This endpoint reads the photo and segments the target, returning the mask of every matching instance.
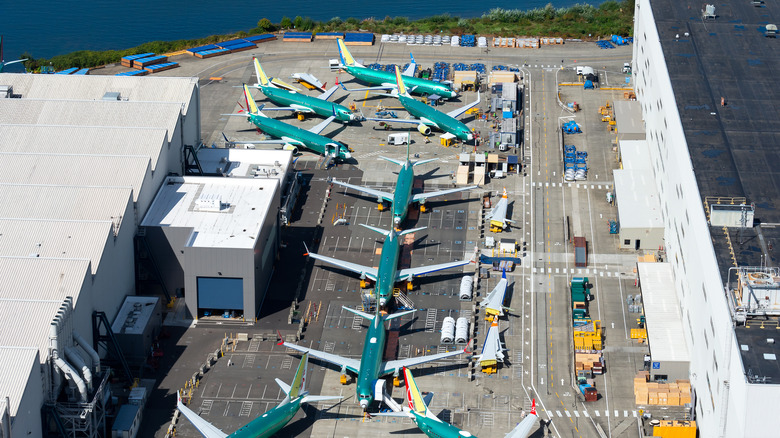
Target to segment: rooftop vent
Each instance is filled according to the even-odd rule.
[[[117,101],[121,100],[121,93],[119,92],[106,92],[102,98],[103,101]]]
[[[778,29],[776,25],[772,24],[767,24],[766,27],[765,36],[768,37],[772,38],[776,38],[778,33]]]
[[[765,360],[777,360],[776,355],[774,354],[768,353],[764,353],[763,356]]]

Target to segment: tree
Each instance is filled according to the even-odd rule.
[[[296,16],[293,22],[294,25],[296,29],[300,29],[303,23],[303,18],[300,16]]]
[[[281,19],[280,25],[282,29],[289,29],[291,26],[292,28],[292,22],[290,18],[285,16]]]
[[[274,30],[274,26],[272,22],[268,19],[266,18],[262,18],[262,19],[258,21],[257,26],[258,29],[265,32],[273,31]]]

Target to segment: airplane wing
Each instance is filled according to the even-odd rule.
[[[451,262],[441,264],[419,267],[402,269],[398,272],[397,277],[398,281],[403,281],[413,277],[442,270],[450,269],[456,267],[463,266],[471,263],[471,260],[463,260],[459,261]]]
[[[222,133],[223,138],[227,144],[285,144],[285,141],[277,139],[253,141],[249,140],[245,141],[236,140],[232,141],[228,139],[224,133]]]
[[[311,132],[315,134],[320,134],[335,118],[335,116],[331,116],[327,118],[327,119],[313,127],[313,128],[309,129],[309,132]]]
[[[382,374],[387,374],[392,373],[405,367],[409,367],[454,356],[468,352],[464,349],[450,352],[436,354],[404,359],[385,362],[382,365]]]
[[[353,189],[362,193],[366,193],[377,197],[385,200],[389,202],[393,202],[393,194],[384,192],[382,191],[365,187],[351,184],[339,181],[334,179],[332,182],[338,185]]]
[[[1,65],[6,66],[13,64],[18,63],[20,63],[25,61],[28,59],[18,59],[20,60],[16,60],[5,62]]]
[[[505,307],[503,304],[504,299],[507,285],[507,280],[504,276],[484,300],[480,303],[480,307],[485,307],[497,310],[501,316],[503,314],[503,310]]]
[[[335,85],[330,88],[318,96],[316,97],[323,100],[328,101],[339,87],[338,85]]]
[[[476,186],[470,186],[458,188],[449,189],[440,191],[424,193],[417,194],[413,195],[412,201],[416,202],[423,201],[429,198],[443,196],[450,194],[468,190],[479,187],[475,185]]]
[[[178,396],[177,406],[178,410],[182,413],[205,438],[224,438],[229,436],[210,423],[205,420],[181,402],[181,400]]]
[[[360,361],[356,359],[345,358],[337,355],[316,350],[290,343],[284,341],[283,346],[305,353],[309,353],[309,357],[314,357],[319,359],[339,366],[344,367],[354,373],[359,373],[360,367]]]
[[[302,106],[291,106],[289,107],[265,107],[263,111],[293,111],[305,113],[313,113],[313,112],[310,108]]]
[[[480,103],[480,94],[478,90],[478,93],[477,100],[469,104],[455,110],[451,111],[446,114],[450,116],[450,117],[457,118],[463,114],[467,111],[476,106]]]
[[[359,274],[367,277],[373,280],[377,280],[378,269],[353,263],[338,259],[309,252],[307,248],[307,255],[312,258]]]

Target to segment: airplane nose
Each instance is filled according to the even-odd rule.
[[[393,221],[395,225],[400,225],[401,221],[401,218],[399,216],[395,216]]]
[[[467,140],[470,141],[474,139],[474,135],[472,133],[468,133],[467,136]]]
[[[379,299],[379,302],[381,307],[384,307],[387,303],[387,298],[383,297]]]
[[[352,157],[351,154],[352,153],[346,152],[342,155],[344,155],[344,158],[349,159]]]
[[[360,405],[363,410],[366,410],[368,407],[368,400],[364,399],[361,399],[359,402]]]

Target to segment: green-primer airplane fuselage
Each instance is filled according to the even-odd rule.
[[[356,390],[358,397],[360,406],[365,410],[371,403],[374,399],[374,391],[375,383],[382,375],[382,363],[387,335],[384,323],[384,317],[378,316],[372,321],[365,338],[363,351],[360,361],[360,371],[357,378],[357,386]],[[380,287],[380,282],[378,282],[376,287]]]
[[[403,107],[413,116],[419,118],[427,125],[436,127],[442,131],[451,133],[461,140],[465,141],[469,141],[473,140],[474,136],[470,129],[463,123],[454,118],[431,107],[411,97],[399,94],[398,98]],[[409,79],[403,78],[404,84],[409,87]]]
[[[416,412],[411,412],[414,416],[413,418],[419,429],[426,435],[431,438],[455,438],[474,437],[470,433],[462,431],[462,430],[446,422],[434,420]]]
[[[434,82],[430,80],[408,76],[404,76],[404,82],[409,90],[415,94],[424,95],[431,95],[435,94],[447,98],[457,97],[457,93],[451,89],[448,85]],[[390,72],[375,70],[362,66],[353,65],[343,67],[348,73],[357,79],[372,85],[380,85],[395,84],[396,79],[394,73]]]
[[[393,195],[392,211],[394,218],[394,225],[399,226],[407,216],[410,202],[412,198],[412,194],[414,177],[413,164],[407,160],[405,164],[400,169]]]
[[[284,427],[296,414],[300,407],[303,397],[299,396],[287,403],[283,403],[278,406],[271,409],[258,417],[229,436],[229,438],[267,438],[272,436]]]
[[[347,107],[315,97],[270,86],[261,86],[259,88],[269,100],[280,106],[285,106],[294,107],[298,106],[310,109],[318,115],[326,118],[335,115],[336,119],[345,122],[356,120],[356,115],[350,111]]]
[[[346,146],[329,138],[271,118],[256,114],[249,114],[247,119],[264,132],[272,136],[285,140],[291,139],[299,142],[306,148],[323,155],[332,156],[337,159],[347,159],[351,158],[351,154]]]
[[[400,257],[400,244],[397,233],[391,232],[384,240],[380,257],[381,257],[377,273],[377,280],[375,286],[375,294],[379,301],[380,306],[385,306],[392,296],[393,289],[396,279],[398,262]]]

